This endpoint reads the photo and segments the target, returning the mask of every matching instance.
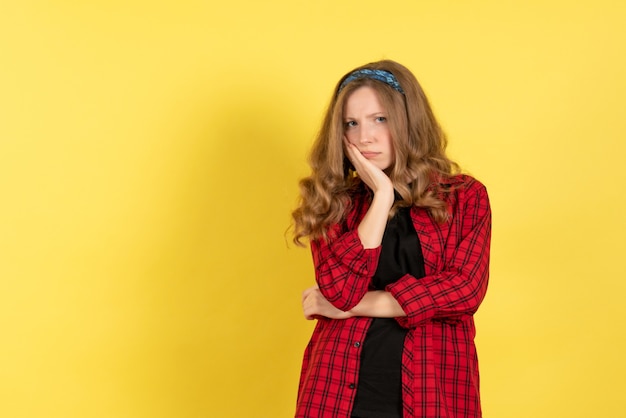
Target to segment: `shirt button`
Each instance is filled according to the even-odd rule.
[[[360,342],[355,342],[354,345],[354,347],[358,348],[358,346],[359,348],[361,344],[360,343]]]
[[[350,389],[354,389],[355,387],[355,383],[354,385],[353,383],[349,385],[349,387]]]

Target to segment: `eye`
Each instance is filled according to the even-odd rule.
[[[349,121],[345,122],[345,127],[348,128],[354,127],[358,125],[357,124],[356,121]]]
[[[376,122],[382,123],[387,121],[387,118],[383,116],[380,116],[376,118]]]

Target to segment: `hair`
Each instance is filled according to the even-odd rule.
[[[302,239],[327,239],[330,228],[344,219],[352,204],[352,196],[361,183],[345,154],[343,145],[344,131],[344,107],[347,99],[354,91],[364,86],[372,87],[386,112],[395,157],[392,166],[386,170],[400,199],[396,201],[390,215],[399,207],[415,206],[427,209],[436,222],[445,222],[448,218],[447,206],[442,197],[448,190],[440,185],[441,181],[451,177],[460,171],[458,165],[446,156],[447,138],[436,119],[426,96],[415,76],[405,66],[390,60],[382,60],[359,67],[343,76],[337,84],[309,157],[311,175],[300,180],[300,198],[298,207],[292,212],[294,231],[293,241],[296,245],[303,246]],[[384,70],[393,74],[402,88],[404,95],[386,83],[364,77],[350,81],[340,90],[341,83],[352,73],[361,69]]]

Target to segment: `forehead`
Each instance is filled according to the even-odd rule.
[[[344,113],[378,112],[384,111],[384,106],[383,106],[376,90],[369,86],[362,86],[349,93],[344,103]]]

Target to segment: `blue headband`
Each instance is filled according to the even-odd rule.
[[[337,94],[339,94],[346,85],[352,81],[362,78],[368,78],[383,82],[393,88],[400,93],[404,94],[404,92],[394,75],[390,72],[383,70],[361,69],[353,72],[348,75],[341,84],[338,90]]]

